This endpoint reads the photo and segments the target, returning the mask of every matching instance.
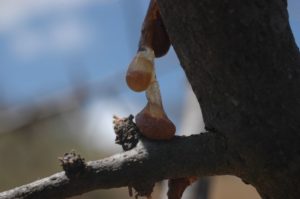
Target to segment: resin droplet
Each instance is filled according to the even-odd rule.
[[[166,140],[170,139],[175,136],[176,127],[172,122],[167,116],[163,108],[162,103],[161,97],[158,84],[156,80],[154,80],[149,87],[146,94],[148,102],[145,108],[141,112],[136,115],[136,124],[140,131],[142,135],[150,139],[161,140]]]
[[[147,89],[151,82],[154,71],[154,51],[151,49],[146,47],[142,49],[142,50],[138,52],[130,64],[127,71],[126,80],[128,87],[137,92],[145,91]]]
[[[153,114],[153,106],[149,104],[140,112],[140,113],[136,115],[136,123],[141,133],[141,134],[150,139],[161,140],[168,140],[174,137],[176,129],[175,125],[170,121],[168,117],[163,113],[161,117],[157,117],[156,114]],[[155,110],[154,112],[160,112],[156,110]]]

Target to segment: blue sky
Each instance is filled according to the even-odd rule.
[[[121,116],[138,113],[146,104],[144,93],[135,93],[128,89],[125,83],[125,74],[128,65],[135,54],[140,34],[140,30],[148,4],[149,0],[30,0],[23,1],[18,0],[0,0],[0,102],[14,106],[22,104],[30,104],[67,93],[74,84],[74,77],[93,86],[93,93],[92,100],[84,106],[83,115],[84,123],[83,127],[86,132],[83,138],[88,145],[98,147],[103,150],[111,149],[114,137],[111,121],[114,114]],[[200,127],[196,126],[194,130],[184,127],[186,122],[180,117],[189,118],[183,110],[187,85],[184,73],[172,48],[166,56],[156,60],[157,76],[160,83],[165,110],[170,118],[175,124],[179,132],[187,132],[198,133]],[[289,0],[290,21],[298,46],[300,43],[300,0]],[[195,106],[192,112],[201,117],[200,108]],[[101,145],[98,140],[102,140]]]
[[[61,6],[58,0],[54,3],[50,2],[38,5],[36,9],[28,5],[20,9],[23,14],[7,14],[6,18],[12,17],[17,19],[11,20],[11,24],[7,24],[0,33],[1,84],[3,88],[5,96],[10,100],[16,100],[29,99],[38,93],[49,92],[65,87],[70,86],[70,73],[83,70],[88,80],[100,79],[108,73],[112,73],[117,70],[122,70],[121,63],[126,63],[130,54],[128,46],[125,42],[126,38],[123,12],[121,3],[116,1],[112,2],[106,1],[75,1],[74,5],[71,1]],[[16,2],[10,9],[15,9]],[[33,0],[31,4],[37,3]],[[116,57],[112,57],[113,53]]]
[[[82,110],[84,125],[79,126],[85,131],[84,139],[88,146],[93,145],[103,150],[111,149],[114,139],[114,135],[111,121],[114,114],[125,116],[138,113],[146,104],[145,93],[136,93],[126,88],[125,77],[127,67],[136,52],[140,34],[140,30],[149,1],[145,0],[30,0],[23,1],[17,0],[0,0],[0,109],[3,102],[13,107],[25,105],[36,106],[43,100],[56,99],[68,93],[76,81],[82,81],[91,86],[92,96]],[[156,60],[158,79],[160,83],[165,108],[171,120],[179,127],[183,101],[185,94],[186,81],[184,74],[172,49],[167,56]],[[17,113],[22,116],[23,112]],[[102,140],[101,145],[98,140]]]
[[[136,47],[138,42],[141,25],[149,0],[45,0],[41,1],[35,0],[22,1],[18,0],[1,0],[0,5],[0,95],[5,101],[12,103],[16,102],[29,101],[41,95],[48,95],[68,88],[73,84],[72,75],[79,76],[87,82],[95,82],[110,76],[111,81],[107,80],[107,84],[117,84],[116,87],[123,87],[120,77],[124,74],[128,64],[136,52]],[[157,70],[163,95],[166,100],[182,99],[180,89],[184,88],[185,77],[172,50],[166,57],[160,58],[157,62]],[[298,0],[289,1],[290,20],[298,45],[300,42],[300,13],[300,4]],[[143,100],[143,95],[133,94],[125,87],[124,93]]]

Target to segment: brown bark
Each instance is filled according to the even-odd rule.
[[[228,147],[235,152],[239,166],[234,172],[235,175],[252,184],[264,199],[297,198],[300,194],[300,62],[299,51],[296,45],[289,25],[286,0],[247,0],[243,1],[235,0],[192,0],[188,1],[174,0],[160,0],[158,2],[163,19],[172,44],[176,52],[201,106],[205,125],[216,132],[225,136],[228,141]]]

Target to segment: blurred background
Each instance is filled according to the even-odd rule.
[[[0,0],[0,192],[47,176],[61,170],[57,158],[70,150],[74,149],[88,161],[103,158],[122,151],[121,147],[114,144],[114,134],[112,126],[112,116],[115,114],[122,117],[138,113],[146,104],[144,93],[135,93],[128,89],[125,83],[125,73],[128,65],[135,54],[142,24],[149,0],[25,0]],[[178,134],[194,134],[203,131],[203,124],[196,122],[202,120],[200,108],[181,68],[172,48],[167,55],[156,61],[158,79],[160,83],[165,110],[172,121],[176,124]],[[255,199],[259,197],[254,188],[244,184],[239,178],[228,176],[204,178],[189,188],[184,194],[184,198],[212,199],[229,199],[242,197],[246,199]],[[95,191],[72,198],[89,199],[104,198],[124,198],[128,195],[127,188]],[[300,2],[296,0],[289,0],[290,21],[298,46],[300,42]],[[166,181],[157,184],[153,198],[166,198]]]

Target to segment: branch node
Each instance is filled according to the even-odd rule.
[[[189,186],[199,178],[196,176],[190,176],[192,177],[178,178],[174,179],[170,179],[168,183],[169,189],[167,195],[168,195],[168,199],[181,199],[182,196],[184,191],[185,191],[188,186]]]
[[[67,176],[70,178],[78,177],[80,174],[84,173],[85,169],[87,168],[86,165],[84,158],[81,158],[79,154],[76,154],[74,150],[73,150],[69,153],[65,153],[63,157],[60,157],[58,158],[61,163],[61,165]]]
[[[124,118],[120,118],[117,116],[113,116],[114,122],[113,120],[115,135],[116,133],[115,143],[121,145],[124,151],[127,151],[135,147],[137,144],[139,140],[140,132],[136,125],[133,121],[134,116],[133,115],[129,115],[129,116]]]
[[[151,198],[151,194],[153,191],[153,187],[154,189],[155,182],[142,182],[144,183],[134,184],[131,186],[129,186],[129,188],[130,190],[132,186],[134,188],[136,192],[135,197],[136,199],[140,196],[141,197],[147,197],[149,199]]]

